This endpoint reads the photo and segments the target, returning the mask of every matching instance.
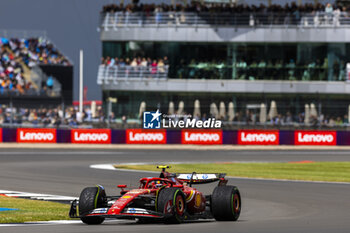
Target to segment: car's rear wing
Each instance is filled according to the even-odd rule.
[[[191,184],[201,184],[215,182],[220,180],[224,180],[224,178],[226,174],[224,173],[213,173],[207,174],[209,173],[198,174],[194,172],[195,173],[182,173],[176,174],[176,176],[178,179]]]

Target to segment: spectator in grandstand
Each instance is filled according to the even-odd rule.
[[[161,58],[158,62],[157,67],[158,67],[158,71],[162,73],[166,72],[165,71],[164,67],[165,65],[162,59]]]
[[[327,3],[326,7],[325,8],[325,13],[329,15],[331,15],[333,12],[333,8],[331,3]]]
[[[139,65],[136,58],[134,58],[131,63],[130,65],[133,67],[137,67]]]
[[[349,124],[349,120],[348,115],[344,115],[343,122],[345,124]]]
[[[163,63],[164,61],[164,65],[169,65],[169,61],[167,56],[164,56]]]
[[[53,77],[51,76],[49,76],[46,82],[46,85],[48,89],[52,90],[54,82]]]
[[[142,58],[140,65],[140,66],[145,67],[147,67],[148,63],[147,65],[147,61],[146,58]]]

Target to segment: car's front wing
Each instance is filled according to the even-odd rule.
[[[152,218],[161,219],[167,216],[165,214],[150,210],[138,208],[125,208],[122,213],[116,214],[107,214],[109,208],[98,208],[90,211],[90,212],[80,216],[77,210],[77,200],[74,200],[71,205],[69,216],[71,218],[93,217],[100,216],[98,217],[110,218],[125,219],[146,218]]]

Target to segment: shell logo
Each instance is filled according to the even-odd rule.
[[[201,203],[202,203],[202,199],[200,194],[198,193],[197,192],[195,199],[195,205],[196,207],[200,207]]]

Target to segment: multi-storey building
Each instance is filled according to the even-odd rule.
[[[103,90],[103,98],[118,97],[118,102],[114,110],[117,115],[128,115],[133,118],[137,118],[141,101],[145,101],[149,110],[161,109],[163,112],[167,112],[169,101],[174,102],[176,107],[178,102],[184,101],[187,112],[192,113],[195,99],[200,100],[202,113],[209,113],[209,105],[214,102],[234,103],[236,112],[256,111],[262,102],[269,106],[272,100],[276,101],[278,112],[284,115],[289,114],[296,116],[304,111],[304,105],[313,103],[319,113],[335,117],[347,115],[350,102],[350,84],[345,65],[350,61],[350,43],[349,17],[343,13],[328,14],[323,12],[296,15],[285,13],[234,14],[222,13],[200,13],[179,11],[175,12],[116,12],[102,13],[101,28],[101,38],[103,45],[103,56],[123,58],[144,57],[153,59],[164,58],[168,61],[164,66],[149,68],[110,66],[100,65],[98,81]]]

